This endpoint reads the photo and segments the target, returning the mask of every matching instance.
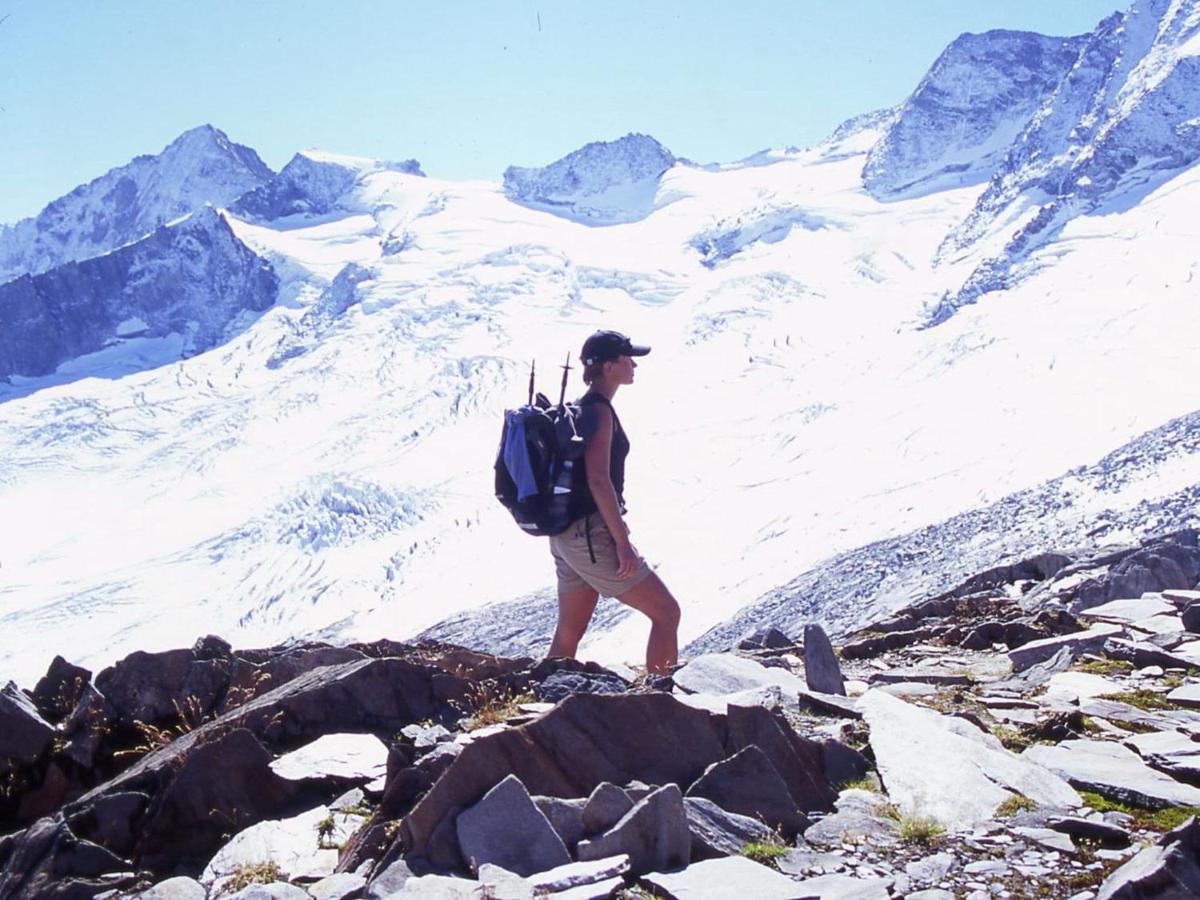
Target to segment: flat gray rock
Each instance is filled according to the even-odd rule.
[[[629,855],[631,873],[642,874],[653,871],[676,869],[689,863],[691,838],[682,795],[677,785],[669,784],[656,790],[637,803],[611,830],[593,839],[581,841],[577,848],[579,861],[597,860],[621,854]]]
[[[164,880],[136,896],[141,900],[205,900],[207,893],[203,885],[191,878],[181,876]]]
[[[241,866],[269,860],[276,863],[285,878],[294,879],[302,877],[319,878],[332,874],[339,860],[337,847],[349,839],[365,821],[365,817],[332,812],[328,807],[322,806],[288,819],[262,821],[238,833],[210,860],[199,880],[216,892]],[[330,828],[323,841],[319,830],[323,825]]]
[[[930,668],[904,668],[872,673],[868,679],[869,684],[919,683],[929,685],[956,686],[964,686],[972,684],[973,680],[969,675],[942,671]]]
[[[586,798],[566,799],[553,797],[533,796],[533,800],[538,809],[544,814],[569,851],[585,836],[583,821],[583,810],[587,802]]]
[[[950,830],[967,828],[991,819],[998,807],[1014,792],[1025,795],[1041,806],[1074,808],[1082,804],[1082,799],[1062,778],[1032,760],[1017,757],[966,720],[945,716],[907,703],[878,690],[870,690],[858,702],[871,731],[870,742],[881,778],[891,799],[904,815],[931,817]]]
[[[1134,622],[1160,615],[1177,613],[1175,605],[1160,594],[1147,594],[1140,598],[1114,600],[1096,607],[1089,608],[1078,613],[1079,618],[1101,619],[1122,622]]]
[[[888,900],[892,878],[860,878],[839,874],[828,874],[798,881],[797,888],[801,891],[800,896],[822,900]]]
[[[368,900],[380,900],[400,891],[408,880],[415,877],[405,860],[398,860],[391,864],[383,871],[376,875],[368,884],[365,895]]]
[[[954,894],[949,891],[935,888],[918,891],[904,895],[904,900],[955,900]]]
[[[844,681],[836,655],[825,631],[819,624],[808,624],[804,630],[804,663],[806,684],[809,690],[824,694],[845,695],[846,691]]]
[[[1200,683],[1190,683],[1181,686],[1172,690],[1166,695],[1168,700],[1179,705],[1195,709],[1200,709]]]
[[[615,895],[625,885],[624,878],[615,877],[603,881],[568,889],[564,891],[546,895],[545,900],[608,900]],[[537,900],[544,900],[540,896]]]
[[[54,730],[41,716],[33,703],[19,688],[16,683],[10,681],[0,692],[0,758],[8,758],[23,764],[33,763],[50,745],[54,736]]]
[[[492,789],[476,804],[458,816],[455,826],[463,859],[478,866],[488,863],[499,866],[523,877],[569,863],[570,857],[562,840],[535,804],[519,779],[510,774]]]
[[[308,893],[316,900],[344,900],[348,898],[360,896],[362,890],[366,887],[367,881],[362,875],[346,872],[331,875],[307,887]]]
[[[1075,855],[1078,851],[1069,835],[1058,830],[1047,828],[1025,827],[1014,827],[1012,831],[1029,841],[1050,849],[1070,855]]]
[[[479,867],[477,877],[481,891],[481,895],[489,900],[535,900],[535,888],[531,882],[501,867],[490,864],[485,864]]]
[[[848,838],[868,837],[876,844],[894,844],[898,833],[898,822],[881,814],[878,809],[886,802],[884,797],[866,790],[849,789],[841,792],[836,802],[836,812],[823,818],[805,830],[804,835],[805,840],[817,846],[838,847]]]
[[[920,884],[935,884],[942,881],[955,865],[955,857],[947,852],[939,852],[913,862],[907,863],[905,867],[905,872],[913,882]]]
[[[773,900],[799,900],[816,896],[802,889],[796,881],[772,869],[743,857],[736,856],[699,862],[681,871],[668,873],[654,872],[642,878],[663,896],[675,900]]]
[[[268,884],[253,884],[235,893],[223,895],[230,900],[311,900],[306,891],[289,883],[279,882],[273,882]]]
[[[365,782],[386,774],[388,749],[380,739],[370,734],[330,734],[318,738],[310,743],[275,760],[270,767],[278,776],[291,780],[297,780],[330,776],[348,779],[358,779]]]
[[[571,863],[531,876],[528,880],[536,890],[556,893],[586,885],[591,885],[617,878],[630,870],[630,859],[625,853],[596,860]]]
[[[784,689],[785,693],[792,695],[808,688],[803,680],[785,669],[777,667],[766,667],[752,660],[726,653],[699,655],[673,674],[672,679],[681,690],[691,693],[723,695],[776,685]]]
[[[403,898],[403,900],[483,900],[485,894],[477,882],[470,880],[439,875],[426,875],[408,879],[396,893],[389,895],[388,900]]]
[[[1096,900],[1128,900],[1188,898],[1200,896],[1200,822],[1194,817],[1161,838],[1158,845],[1145,848],[1109,876],[1100,887]]]
[[[1200,789],[1179,782],[1151,768],[1133,751],[1114,742],[1083,740],[1069,740],[1053,746],[1036,744],[1024,750],[1021,756],[1057,773],[1079,788],[1094,791],[1108,797],[1151,808],[1161,808],[1172,805],[1200,805]]]
[[[1100,623],[1084,631],[1061,635],[1031,642],[1009,651],[1008,656],[1016,673],[1054,657],[1061,649],[1067,649],[1075,656],[1100,649],[1107,640],[1119,637],[1125,633],[1120,625],[1105,623]]]

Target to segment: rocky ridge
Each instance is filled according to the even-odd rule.
[[[213,636],[187,650],[133,654],[95,676],[59,657],[32,690],[0,690],[0,900],[39,897],[479,897],[910,897],[1170,898],[1200,889],[1200,752],[1200,550],[1193,532],[1079,563],[1053,553],[982,572],[853,635],[836,651],[816,624],[794,638],[768,626],[745,636],[730,651],[693,656],[668,677],[648,677],[571,660],[507,659],[439,643],[319,645],[237,650]],[[1187,588],[1161,588],[1164,573],[1182,574]]]

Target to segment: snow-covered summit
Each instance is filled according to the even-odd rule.
[[[504,174],[504,190],[509,199],[526,206],[551,212],[585,224],[604,225],[639,221],[651,212],[661,175],[677,163],[677,158],[654,138],[647,135],[631,133],[615,141],[590,143],[545,167],[537,168],[509,167]]]
[[[379,172],[392,172],[420,176],[424,175],[416,159],[394,162],[336,154],[314,150],[306,150],[296,154],[278,174],[268,182],[243,196],[230,208],[238,214],[268,221],[292,215],[324,215],[338,208],[346,194],[366,177]]]
[[[208,124],[184,132],[157,155],[142,155],[51,202],[38,216],[0,227],[0,284],[25,273],[38,274],[67,262],[102,254],[135,240],[209,202],[220,207],[271,178],[273,173],[251,148],[232,142],[222,131]]]
[[[863,172],[865,187],[878,199],[899,199],[987,181],[1013,141],[1075,61],[1086,37],[1050,37],[1027,32],[997,30],[979,34],[963,34],[946,48],[905,103],[880,141],[870,151]]]

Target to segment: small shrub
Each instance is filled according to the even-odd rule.
[[[773,841],[749,842],[741,848],[740,854],[756,862],[773,867],[776,860],[789,852],[789,848],[781,843]]]
[[[899,836],[902,842],[928,847],[935,845],[940,837],[945,834],[946,828],[934,818],[925,816],[901,816],[899,820]]]
[[[316,825],[316,829],[318,837],[318,848],[323,849],[338,849],[338,845],[332,840],[336,825],[333,814],[329,814]]]
[[[1072,666],[1072,670],[1104,676],[1126,674],[1132,671],[1134,667],[1130,661],[1110,659],[1090,659],[1078,661]]]
[[[223,886],[222,893],[227,894],[236,893],[253,884],[267,884],[286,880],[276,863],[272,862],[242,864],[236,868],[230,878]]]
[[[1186,806],[1169,807],[1156,810],[1112,800],[1094,792],[1081,791],[1080,794],[1086,804],[1098,812],[1115,811],[1132,816],[1136,825],[1143,829],[1159,832],[1170,831],[1194,816],[1200,815],[1200,807]]]
[[[1173,709],[1173,705],[1160,693],[1143,688],[1133,690],[1100,695],[1098,699],[1124,703],[1144,710],[1167,709]]]
[[[470,731],[497,724],[501,724],[520,714],[519,704],[531,702],[536,698],[531,693],[517,694],[510,688],[490,690],[486,685],[480,685],[475,688],[469,702],[474,709],[465,730]]]
[[[1007,726],[999,725],[992,728],[992,733],[1001,743],[1007,749],[1013,752],[1020,752],[1029,747],[1033,742],[1030,737],[1018,730]]]
[[[1037,803],[1024,795],[1015,792],[998,806],[995,816],[1005,818],[1011,817],[1022,811],[1031,811],[1037,808]]]

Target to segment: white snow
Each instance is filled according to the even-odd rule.
[[[96,669],[131,651],[190,645],[199,633],[218,632],[239,647],[297,637],[406,638],[459,610],[554,589],[546,542],[522,535],[492,496],[491,473],[502,410],[524,401],[529,359],[537,358],[540,389],[557,398],[561,363],[595,327],[615,327],[654,347],[615,401],[632,440],[626,491],[633,539],[681,601],[685,642],[831,554],[925,525],[1066,472],[1195,407],[1200,360],[1188,338],[1200,325],[1194,293],[1200,170],[1186,170],[1133,208],[1079,219],[1034,258],[1041,269],[1008,293],[988,295],[935,329],[917,330],[925,310],[978,263],[978,252],[935,265],[937,245],[975,203],[977,188],[882,204],[861,189],[862,155],[831,160],[818,147],[766,164],[715,171],[676,165],[661,178],[654,211],[640,221],[595,228],[512,203],[497,183],[438,181],[372,167],[343,199],[345,213],[266,224],[229,219],[238,236],[271,259],[284,281],[283,300],[228,343],[194,357],[146,368],[160,343],[136,338],[73,362],[47,378],[0,385],[0,678],[32,684],[57,652]],[[370,271],[353,289],[355,302],[310,334],[300,320],[340,270],[352,262]],[[591,633],[582,654],[606,661],[638,661],[647,626],[635,615],[607,633]],[[756,222],[737,251],[709,269],[692,241],[723,223]],[[1197,462],[1166,463],[1129,487],[1141,499],[1196,477]],[[387,236],[404,234],[403,249],[386,253]],[[1086,496],[1068,514],[1095,512]],[[283,344],[290,355],[268,368]],[[574,370],[569,394],[583,389]]]

